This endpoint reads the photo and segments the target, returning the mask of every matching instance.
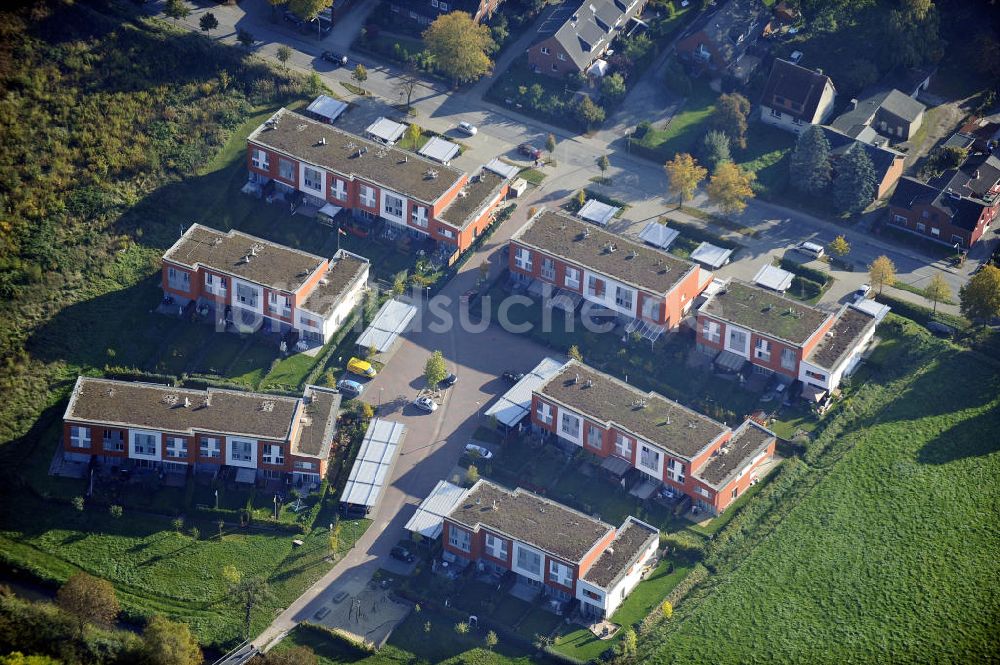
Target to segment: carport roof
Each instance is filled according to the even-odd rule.
[[[396,299],[390,299],[380,308],[373,321],[357,340],[356,344],[360,347],[366,349],[374,347],[378,353],[383,353],[388,351],[401,333],[405,331],[410,322],[416,314],[417,310],[416,306]]]
[[[510,427],[517,425],[530,411],[533,391],[540,387],[547,380],[556,374],[566,361],[546,357],[534,368],[497,400],[486,412],[486,417],[495,416],[500,424]]]
[[[377,505],[386,484],[390,481],[392,469],[398,457],[406,427],[399,423],[376,418],[372,420],[368,428],[340,499],[341,503],[371,507]]]
[[[415,513],[405,525],[406,530],[432,540],[436,539],[442,532],[444,519],[455,507],[465,494],[466,489],[443,480],[438,482],[434,489],[422,500]]]

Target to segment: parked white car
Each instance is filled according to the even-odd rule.
[[[458,125],[458,130],[470,136],[475,136],[478,132],[478,128],[470,123],[462,121]]]
[[[468,443],[465,448],[466,452],[486,460],[492,459],[493,453],[485,447],[472,443]]]
[[[865,300],[868,296],[871,290],[871,286],[867,283],[862,285],[853,293],[853,302],[857,303]]]
[[[426,396],[420,396],[415,399],[413,403],[416,407],[426,412],[431,413],[435,411],[439,405],[430,398]]]

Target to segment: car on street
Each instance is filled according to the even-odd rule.
[[[852,301],[856,303],[862,301],[867,298],[871,290],[871,286],[866,283],[861,285],[858,289],[854,291]]]
[[[510,383],[516,383],[524,377],[524,373],[507,370],[502,373],[502,378]]]
[[[416,559],[413,553],[401,546],[396,545],[392,549],[389,555],[393,558],[406,563],[413,563]]]
[[[457,377],[454,373],[450,373],[442,380],[438,384],[439,388],[448,388],[454,385],[457,381]]]
[[[339,392],[346,393],[356,396],[360,395],[363,391],[364,386],[358,382],[348,379],[342,379],[336,383]]]
[[[478,128],[470,123],[462,121],[458,125],[458,130],[463,133],[469,136],[475,136],[478,132]]]
[[[528,157],[533,160],[536,160],[540,158],[542,154],[542,150],[529,143],[523,143],[518,146],[518,151],[519,153]]]
[[[305,21],[296,15],[290,10],[286,10],[283,15],[284,20],[289,23],[293,26],[297,28],[301,28],[305,23]]]
[[[805,241],[796,245],[795,250],[799,252],[807,255],[815,259],[820,259],[825,253],[823,246],[816,243]]]
[[[333,51],[324,51],[321,56],[322,60],[333,64],[338,67],[345,66],[348,64],[348,60],[347,56]]]
[[[465,447],[465,451],[475,457],[478,457],[487,460],[492,459],[493,453],[485,447],[472,443],[468,443]]]
[[[413,402],[414,406],[426,412],[431,413],[435,411],[439,405],[430,398],[426,396],[419,396]]]
[[[348,371],[352,372],[361,376],[372,378],[377,375],[377,371],[373,365],[367,361],[366,361],[353,357],[348,362],[347,367]]]

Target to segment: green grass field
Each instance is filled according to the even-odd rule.
[[[998,366],[977,354],[949,349],[930,362],[883,411],[840,435],[855,446],[759,546],[702,601],[650,639],[650,663],[719,662],[857,662],[875,658],[898,662],[986,662],[1000,652],[996,621],[1000,613],[1000,601],[994,591],[1000,575],[997,479],[1000,475],[1000,403]],[[904,348],[889,343],[887,355]]]
[[[665,161],[672,159],[677,152],[695,152],[697,141],[700,141],[707,130],[707,121],[713,112],[718,94],[711,90],[707,84],[696,82],[690,95],[686,99],[682,108],[669,122],[665,127],[653,127],[636,143],[641,147],[654,152]]]

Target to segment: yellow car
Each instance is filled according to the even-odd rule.
[[[376,376],[377,372],[371,363],[352,356],[347,365],[347,369],[353,373],[370,378]]]

